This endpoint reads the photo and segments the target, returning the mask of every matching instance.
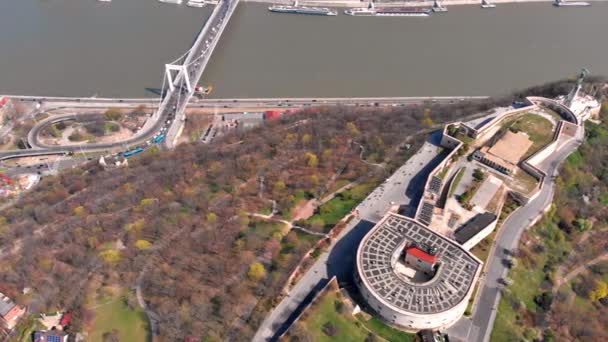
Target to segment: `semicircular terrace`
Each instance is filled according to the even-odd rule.
[[[374,310],[389,322],[412,328],[427,328],[434,325],[439,326],[452,322],[461,316],[464,311],[481,268],[481,262],[457,243],[434,232],[412,219],[389,212],[364,238],[357,251],[358,284],[363,296]],[[403,247],[412,243],[429,245],[436,249],[437,267],[431,278],[424,281],[407,281],[397,269],[395,261]]]

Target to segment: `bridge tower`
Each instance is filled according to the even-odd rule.
[[[590,73],[589,69],[583,68],[582,68],[576,82],[576,84],[571,91],[567,96],[564,102],[565,105],[569,107],[571,106],[573,101],[576,97],[578,94],[580,90],[585,77],[587,77]]]
[[[168,85],[171,91],[174,91],[176,86],[180,87],[185,84],[190,94],[194,90],[189,76],[187,66],[179,64],[165,64],[165,76],[167,80]]]

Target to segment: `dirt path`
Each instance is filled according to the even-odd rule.
[[[556,277],[556,283],[553,289],[553,293],[557,292],[561,286],[569,282],[574,278],[582,273],[587,271],[588,267],[592,266],[600,262],[608,259],[608,251],[590,260],[576,267],[563,277],[559,273]]]

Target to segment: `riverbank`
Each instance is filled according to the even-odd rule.
[[[368,3],[366,1],[338,0],[303,0],[298,1],[299,5],[339,7],[363,7]],[[396,1],[384,2],[382,1],[374,3],[379,7],[429,7],[435,4],[433,0],[420,0],[418,1]],[[444,0],[440,3],[446,7],[458,5],[480,5],[482,0]],[[550,3],[555,2],[552,0],[488,0],[488,2],[493,4],[516,3],[532,3],[545,2]],[[266,3],[273,4],[293,4],[294,1],[290,0],[242,0],[245,2]],[[590,2],[604,2],[608,0],[584,0]]]

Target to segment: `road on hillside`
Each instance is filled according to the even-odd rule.
[[[493,255],[488,258],[486,274],[482,284],[480,296],[472,319],[464,317],[453,326],[447,330],[451,340],[484,342],[489,341],[501,296],[500,290],[502,286],[499,282],[506,277],[508,269],[503,260],[510,253],[517,248],[521,235],[543,212],[552,202],[554,191],[554,178],[560,165],[571,153],[575,151],[582,142],[584,137],[584,127],[579,127],[576,138],[552,154],[544,165],[549,165],[543,171],[547,173],[540,193],[537,198],[515,211],[503,224],[499,230]]]

